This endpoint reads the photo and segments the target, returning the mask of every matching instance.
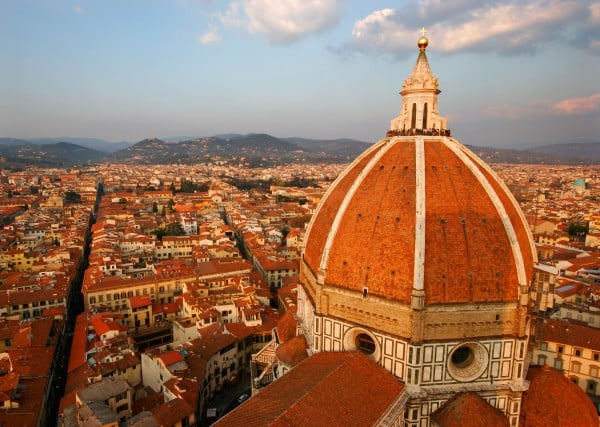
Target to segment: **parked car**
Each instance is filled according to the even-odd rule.
[[[248,399],[249,395],[247,393],[243,393],[245,394],[240,395],[237,400],[239,402],[237,403],[241,403]]]

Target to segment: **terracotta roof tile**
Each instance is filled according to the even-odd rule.
[[[554,427],[559,426],[597,427],[599,424],[597,411],[588,396],[575,384],[566,377],[556,370],[547,366],[534,366],[529,369],[527,378],[530,382],[529,388],[523,396],[519,427]]]
[[[585,348],[591,349],[596,351],[600,351],[600,330],[595,328],[579,325],[566,321],[550,319],[540,319],[536,324],[540,337],[541,341],[554,342]]]
[[[183,356],[180,352],[173,350],[172,350],[161,354],[156,357],[162,360],[165,366],[168,367],[179,362],[184,361],[184,357]]]
[[[276,350],[276,356],[278,360],[291,367],[295,366],[308,357],[307,349],[308,345],[303,334],[299,336],[296,336],[278,346]]]
[[[373,425],[390,406],[404,391],[404,386],[380,366],[361,353],[355,352],[334,352],[330,353],[318,353],[305,360],[284,376],[263,389],[257,394],[218,421],[214,427],[237,426],[280,426],[305,425],[330,427],[334,425]]]
[[[295,317],[295,314],[297,310],[295,306],[287,311],[286,311],[277,325],[277,332],[279,341],[283,343],[296,336],[296,332],[298,325],[298,323]]]
[[[483,426],[490,427],[509,427],[509,422],[502,412],[490,405],[476,393],[472,392],[465,392],[456,394],[435,411],[431,416],[431,420],[437,422],[440,427],[479,427]]]
[[[370,294],[409,303],[415,275],[415,237],[417,192],[423,191],[424,202],[425,242],[424,287],[426,304],[472,302],[517,301],[519,280],[528,284],[533,274],[532,265],[536,256],[527,225],[523,219],[519,206],[499,178],[472,153],[455,140],[439,138],[425,139],[423,147],[425,185],[417,189],[416,136],[399,139],[384,139],[367,151],[340,176],[320,206],[309,227],[304,255],[305,266],[315,274],[321,268],[321,255],[325,253],[324,284],[361,292],[365,286]],[[521,270],[511,244],[513,237],[507,230],[505,219],[495,204],[500,203],[509,219],[523,260],[524,274],[520,277]],[[375,152],[383,154],[366,170],[365,165]],[[331,245],[326,251],[325,244],[329,235]],[[356,191],[348,191],[354,181]]]

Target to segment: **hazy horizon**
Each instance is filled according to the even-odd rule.
[[[593,1],[527,0],[438,2],[400,1],[392,9],[388,2],[259,0],[215,2],[196,0],[127,1],[0,1],[0,62],[6,77],[0,81],[0,135],[26,139],[74,136],[118,142],[136,142],[155,135],[209,136],[226,133],[265,133],[282,138],[297,137],[316,139],[350,138],[373,143],[384,136],[402,103],[398,94],[418,55],[416,44],[422,27],[427,28],[429,62],[440,83],[439,113],[447,118],[454,136],[463,144],[503,148],[521,148],[567,142],[600,141],[600,79],[600,4]]]

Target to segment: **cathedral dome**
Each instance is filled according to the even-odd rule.
[[[450,136],[418,136],[393,136],[385,138],[366,151],[347,168],[329,190],[313,218],[307,234],[303,267],[320,279],[321,285],[343,288],[410,304],[413,289],[424,290],[425,304],[479,302],[501,302],[518,301],[520,287],[530,283],[535,253],[523,215],[509,191],[492,170],[475,155]]]
[[[509,190],[485,163],[451,136],[445,119],[437,112],[438,80],[431,70],[426,53],[427,43],[420,39],[418,59],[410,75],[403,83],[401,112],[391,123],[387,136],[359,156],[340,176],[325,196],[313,218],[307,233],[303,262],[304,282],[331,288],[341,288],[404,303],[414,303],[414,296],[418,297],[416,308],[422,308],[423,304],[526,302],[527,287],[531,281],[536,254],[524,216]]]

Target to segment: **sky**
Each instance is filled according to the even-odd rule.
[[[567,142],[600,142],[600,0],[409,0],[403,1],[349,0],[0,0],[0,137],[86,137],[135,142],[149,137],[206,136],[227,133],[267,133],[277,137],[352,138],[374,143],[386,135],[390,120],[400,112],[402,82],[410,73],[418,55],[417,41],[424,26],[429,42],[427,57],[441,88],[438,107],[454,137],[465,144],[503,148],[519,148]]]

